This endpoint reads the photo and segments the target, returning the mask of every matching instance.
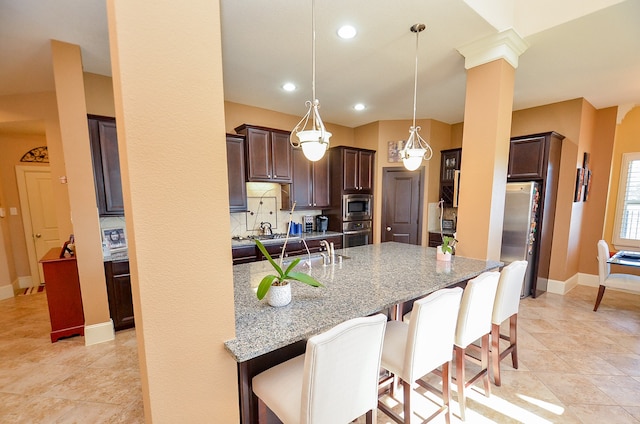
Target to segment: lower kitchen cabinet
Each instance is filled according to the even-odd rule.
[[[104,263],[110,314],[114,325],[115,330],[119,330],[134,327],[134,314],[132,298],[130,274],[128,261],[110,261]]]

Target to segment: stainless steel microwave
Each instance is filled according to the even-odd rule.
[[[372,210],[373,206],[372,201],[373,196],[366,194],[349,194],[343,195],[342,208],[342,217],[343,221],[353,221],[372,220]]]

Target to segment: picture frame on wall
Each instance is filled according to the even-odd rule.
[[[578,202],[582,201],[583,192],[584,184],[584,176],[585,172],[584,168],[578,168],[577,171],[576,179],[576,183],[574,197],[574,202]]]
[[[402,161],[400,155],[403,149],[405,144],[405,140],[401,140],[397,141],[388,141],[388,162],[393,163]]]

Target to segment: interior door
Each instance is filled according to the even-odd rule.
[[[42,269],[38,262],[51,248],[63,246],[59,238],[57,223],[55,202],[49,167],[18,167],[16,169],[25,234],[33,284],[36,285],[44,281]]]
[[[409,171],[399,168],[383,168],[381,238],[382,242],[392,241],[413,244],[419,244],[421,239],[422,215],[422,188],[424,168],[419,171]]]

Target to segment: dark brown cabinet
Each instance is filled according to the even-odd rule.
[[[282,198],[283,204],[283,208],[290,209],[294,201],[296,202],[296,209],[319,209],[329,207],[330,203],[329,178],[329,161],[327,155],[318,161],[314,162],[308,160],[304,155],[301,149],[293,149],[292,154],[292,172],[293,176],[289,196],[284,191]]]
[[[546,170],[546,164],[548,155],[546,137],[544,136],[536,136],[528,137],[520,137],[512,139],[510,143],[509,158],[507,177],[513,180],[523,180],[542,179]]]
[[[51,248],[40,261],[42,265],[46,287],[46,293],[51,325],[50,337],[52,342],[56,342],[60,338],[76,335],[84,335],[84,316],[82,299],[76,260],[75,256],[67,257],[60,257],[61,248]]]
[[[133,327],[135,326],[129,266],[129,261],[109,261],[104,263],[109,307],[111,318],[112,318],[115,330],[120,330]]]
[[[240,135],[226,134],[227,163],[228,177],[229,199],[230,212],[241,212],[247,210],[247,199],[245,179],[245,137]]]
[[[330,168],[332,185],[334,185],[332,191],[347,194],[359,193],[368,194],[372,194],[373,190],[374,166],[374,161],[375,151],[341,146],[330,149]]]
[[[98,211],[100,216],[124,216],[124,210],[117,138],[115,118],[89,115],[88,120],[90,140],[91,146]]]
[[[254,182],[273,182],[290,183],[292,178],[291,161],[292,148],[289,142],[289,133],[284,131],[262,127],[244,124],[234,129],[239,134],[246,136],[246,152],[247,180]]]
[[[439,187],[440,189],[440,199],[443,200],[445,207],[457,207],[457,198],[458,194],[461,160],[461,148],[441,150],[440,181]]]

